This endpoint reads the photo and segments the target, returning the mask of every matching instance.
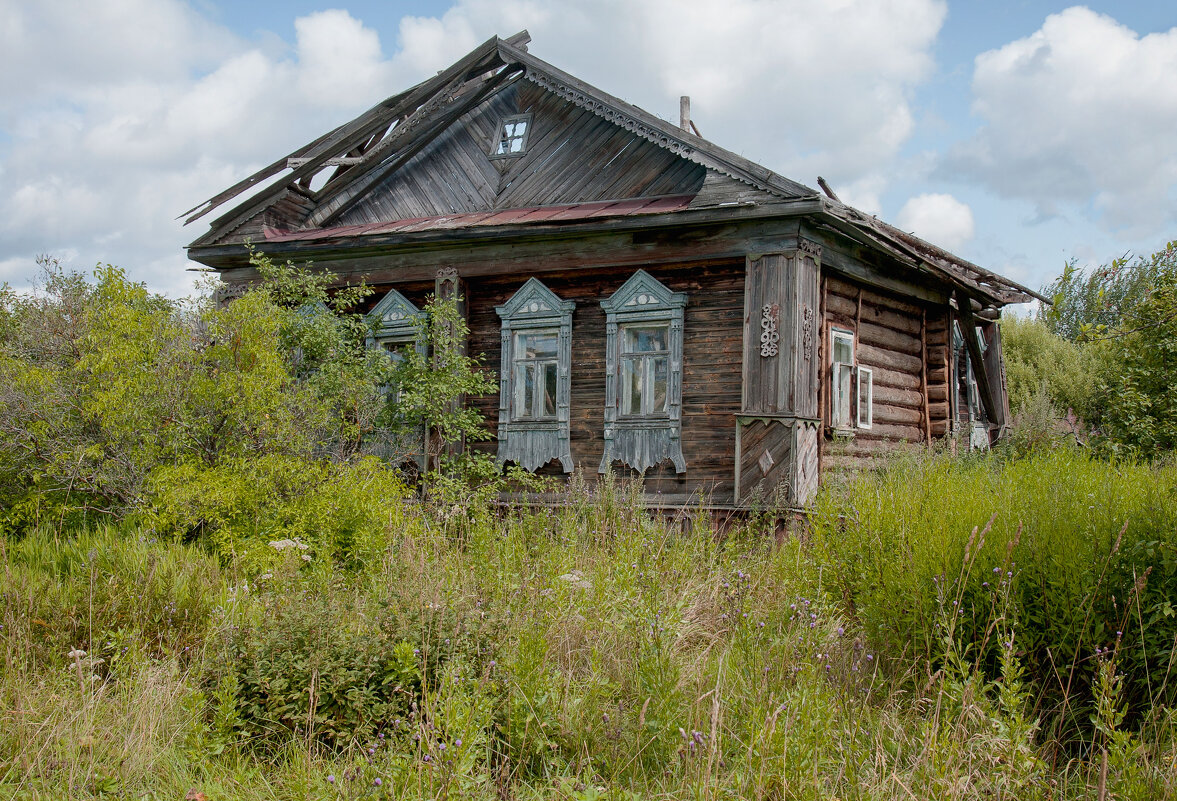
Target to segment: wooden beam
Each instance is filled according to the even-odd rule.
[[[996,391],[985,368],[984,358],[977,335],[977,323],[967,299],[958,296],[958,309],[961,319],[961,332],[968,350],[973,369],[973,374],[979,388],[986,415],[992,425],[1001,427],[1005,424],[1000,413],[1000,402],[995,393]]]

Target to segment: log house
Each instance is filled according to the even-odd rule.
[[[768,499],[804,508],[825,471],[858,465],[884,451],[959,435],[973,447],[986,447],[1001,434],[1009,417],[997,319],[1002,306],[1041,297],[1032,291],[845,205],[824,184],[822,193],[748,161],[698,136],[685,103],[677,127],[584,83],[527,53],[527,32],[504,39],[495,36],[444,71],[380,104],[186,213],[188,224],[245,194],[188,247],[189,257],[218,271],[230,288],[255,280],[243,243],[250,241],[272,257],[310,260],[346,281],[373,285],[374,344],[396,346],[431,293],[460,295],[471,333],[466,347],[498,370],[499,394],[469,399],[498,434],[487,446],[504,463],[557,476],[611,471],[641,475],[651,505],[703,504],[718,509],[743,509]]]

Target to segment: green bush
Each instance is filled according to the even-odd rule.
[[[1177,703],[1177,685],[1161,680],[1173,656],[1177,619],[1164,603],[1172,587],[1172,550],[1177,541],[1177,468],[1104,462],[1069,448],[1013,461],[927,457],[897,462],[885,470],[863,474],[840,495],[825,495],[812,519],[815,538],[830,567],[831,578],[877,648],[901,663],[913,657],[934,667],[945,659],[945,613],[951,621],[956,648],[992,677],[1001,661],[1001,646],[995,633],[997,596],[1008,583],[1016,618],[1018,652],[1034,685],[1036,708],[1054,735],[1088,729],[1087,713],[1093,708],[1094,649],[1117,649],[1125,675],[1123,697],[1130,719],[1138,720],[1155,705]],[[1136,581],[1151,569],[1150,574],[1138,593]]]
[[[1044,394],[1062,417],[1070,410],[1082,420],[1089,421],[1096,415],[1095,399],[1104,359],[1099,346],[1093,343],[1078,343],[1058,337],[1042,320],[1006,316],[1001,319],[1001,334],[1011,412],[1016,416],[1029,408],[1039,394]]]

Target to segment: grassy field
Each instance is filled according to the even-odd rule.
[[[255,519],[183,541],[148,516],[78,531],[48,527],[3,541],[0,707],[0,797],[180,799],[192,788],[209,799],[398,798],[736,799],[1156,799],[1177,796],[1177,719],[1173,668],[1177,631],[1177,468],[1105,463],[1068,450],[1021,460],[914,458],[825,490],[805,530],[778,542],[768,515],[719,532],[705,514],[653,518],[639,510],[627,486],[572,487],[565,508],[522,510],[410,503],[384,483],[377,514],[321,503],[303,538]],[[342,514],[351,522],[327,539],[312,536]]]

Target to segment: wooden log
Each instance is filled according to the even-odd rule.
[[[923,405],[923,394],[916,390],[905,389],[879,384],[876,379],[873,388],[873,399],[877,403],[894,405],[917,409],[921,409]]]
[[[857,331],[861,342],[867,344],[916,356],[921,355],[921,341],[919,337],[910,335],[888,328],[876,325],[866,320],[861,320],[858,324]]]
[[[919,391],[919,377],[912,373],[892,370],[884,367],[872,366],[874,387],[889,387],[901,390]]]
[[[873,419],[876,425],[880,423],[901,425],[922,426],[924,417],[921,409],[885,404],[874,404]]]
[[[917,379],[921,368],[921,361],[919,357],[860,343],[858,347],[858,358],[860,362],[868,366],[878,366],[910,374]]]

